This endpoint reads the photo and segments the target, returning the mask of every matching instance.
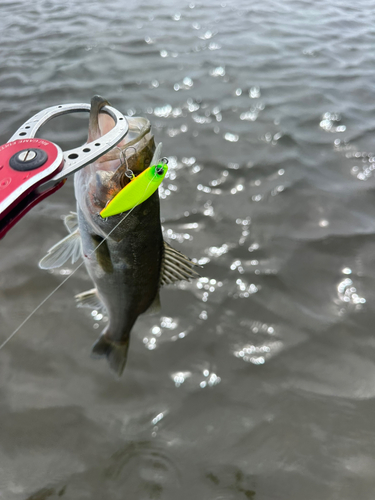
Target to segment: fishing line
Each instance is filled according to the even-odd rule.
[[[56,292],[67,282],[84,263],[84,259],[72,272],[69,276],[68,276],[48,295],[42,301],[23,321],[3,342],[0,346],[0,351],[14,336],[26,323],[54,294]],[[108,238],[117,228],[131,213],[138,205],[138,203],[130,210],[126,214],[105,237],[88,255],[88,258],[92,256],[96,251]],[[157,175],[156,171],[155,169],[155,174],[152,178],[142,194],[139,199],[140,200],[143,196],[144,192],[146,192],[149,186],[154,179]]]

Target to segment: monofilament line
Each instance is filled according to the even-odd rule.
[[[72,272],[69,276],[68,276],[47,296],[42,301],[24,320],[9,336],[0,346],[0,350],[5,346],[37,311],[58,291],[75,273],[84,263],[83,260]],[[88,255],[90,258],[96,251],[106,240],[117,228],[131,213],[138,205],[137,203],[131,210],[126,213],[126,214],[105,237]],[[156,173],[152,179],[151,179],[144,192],[146,192],[150,184],[156,176]],[[141,199],[144,193],[143,192],[139,199]]]

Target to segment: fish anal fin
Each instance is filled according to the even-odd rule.
[[[81,293],[76,295],[75,298],[77,303],[77,307],[85,307],[90,308],[94,310],[105,310],[105,306],[103,304],[100,299],[96,288]]]
[[[70,258],[73,265],[78,259],[81,255],[81,239],[78,229],[64,238],[48,250],[47,255],[40,260],[39,265],[40,269],[51,269],[59,267],[66,263]]]
[[[172,247],[166,242],[164,242],[164,254],[161,268],[160,283],[161,285],[174,283],[180,281],[194,279],[200,276],[194,269],[196,264],[183,254]]]

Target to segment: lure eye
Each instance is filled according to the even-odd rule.
[[[164,173],[164,169],[162,165],[157,165],[156,169],[156,173],[159,175],[162,175]]]

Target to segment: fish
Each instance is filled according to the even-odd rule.
[[[129,348],[131,330],[140,315],[158,312],[160,308],[160,288],[164,285],[173,284],[181,280],[190,280],[200,276],[195,268],[197,264],[164,241],[160,218],[160,202],[157,189],[148,199],[126,212],[103,219],[99,214],[108,203],[130,180],[126,174],[129,169],[136,175],[158,162],[161,152],[161,143],[156,147],[149,120],[141,117],[127,117],[130,131],[117,146],[100,158],[75,174],[74,183],[77,211],[66,216],[64,222],[69,234],[48,250],[47,254],[39,263],[40,269],[52,269],[63,265],[70,259],[73,265],[81,257],[95,287],[76,296],[77,305],[102,311],[108,318],[108,323],[92,347],[92,357],[107,358],[110,367],[118,377],[124,372]],[[109,102],[99,96],[94,96],[91,101],[91,107],[89,121],[88,142],[97,140],[113,128],[114,120],[101,109]]]

